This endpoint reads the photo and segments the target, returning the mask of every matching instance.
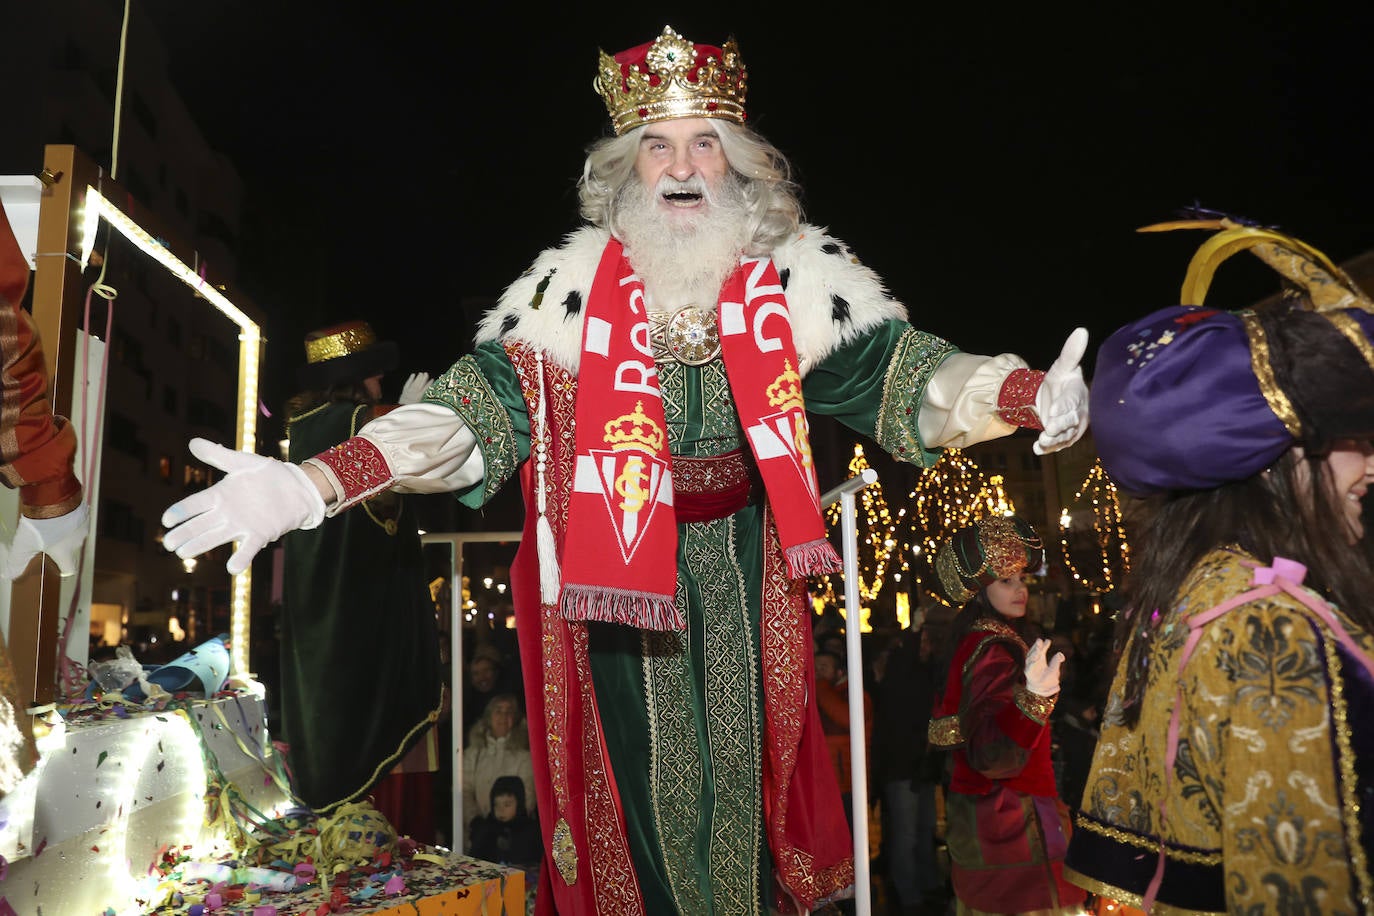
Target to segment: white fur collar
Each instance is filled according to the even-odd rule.
[[[800,233],[774,250],[772,260],[783,280],[802,375],[836,349],[886,320],[907,320],[906,307],[891,297],[878,275],[855,259],[845,244],[818,227],[803,224]],[[479,323],[475,342],[519,340],[543,350],[551,361],[575,373],[581,350],[582,310],[609,235],[605,230],[587,226],[570,233],[559,247],[546,249],[504,293]]]

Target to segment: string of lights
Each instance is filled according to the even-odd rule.
[[[924,471],[902,505],[890,506],[879,482],[864,488],[859,499],[858,540],[859,594],[864,606],[861,624],[867,632],[869,610],[889,580],[897,585],[914,575],[918,584],[923,580],[920,572],[927,564],[913,565],[917,557],[932,557],[938,547],[951,533],[981,517],[1013,515],[1017,511],[1000,475],[986,476],[973,460],[960,449],[948,449],[934,466]],[[837,594],[836,583],[840,576],[818,576],[812,591],[813,609],[820,615],[831,605],[844,613],[842,594]],[[910,613],[910,595],[905,587],[894,597],[899,625],[906,627]],[[853,476],[870,467],[861,444],[856,443],[848,469]],[[828,526],[838,525],[840,509],[835,504],[825,509]]]
[[[1100,561],[1101,579],[1094,579],[1080,571],[1073,561],[1070,546],[1070,539],[1074,518],[1070,507],[1064,507],[1060,514],[1061,550],[1067,569],[1073,579],[1095,594],[1106,594],[1114,589],[1119,578],[1130,571],[1130,550],[1124,527],[1122,510],[1116,487],[1098,461],[1094,463],[1074,496],[1072,507],[1086,506],[1091,509],[1093,536]],[[1119,555],[1119,576],[1113,568],[1113,553]]]

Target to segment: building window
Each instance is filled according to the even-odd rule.
[[[105,537],[141,546],[144,539],[144,525],[131,506],[118,500],[106,499],[102,501],[100,517],[100,534]]]
[[[163,407],[165,412],[175,417],[178,410],[177,392],[171,385],[164,385],[163,390]]]
[[[186,419],[187,423],[194,426],[207,427],[223,432],[231,431],[230,416],[226,408],[220,405],[198,397],[190,397],[187,401],[187,410]]]
[[[147,457],[147,446],[139,438],[137,424],[127,416],[112,410],[108,415],[105,441],[109,447],[142,462],[146,472]]]
[[[162,455],[159,460],[159,474],[164,482],[170,482],[172,477],[172,459],[166,455]]]

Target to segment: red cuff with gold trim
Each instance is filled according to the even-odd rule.
[[[314,456],[313,460],[325,465],[333,472],[343,490],[341,504],[350,505],[386,488],[391,482],[394,476],[380,450],[370,440],[355,436]]]
[[[1045,375],[1044,370],[1018,369],[1011,372],[1004,381],[999,391],[997,407],[998,416],[1006,423],[1020,427],[1039,430],[1043,428],[1034,406],[1037,393]]]

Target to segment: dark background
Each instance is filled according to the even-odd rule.
[[[185,1],[144,0],[168,44],[173,78],[210,142],[235,161],[246,181],[240,285],[269,314],[265,399],[279,398],[274,373],[299,363],[304,331],[345,317],[364,317],[401,346],[403,368],[440,372],[467,348],[479,298],[496,296],[537,254],[577,224],[575,190],[586,145],[606,129],[605,109],[591,87],[599,47],[611,52],[654,39],[667,23],[689,40],[718,45],[733,33],[749,71],[749,121],[792,158],[809,219],[846,241],[909,307],[915,323],[975,353],[1011,350],[1047,366],[1072,326],[1086,325],[1095,343],[1131,316],[1173,302],[1200,232],[1141,236],[1134,230],[1196,202],[1280,227],[1343,261],[1374,246],[1368,122],[1371,5],[1280,2],[1101,5],[859,4],[735,6],[711,12],[584,4],[552,14],[535,5]],[[1272,277],[1243,257],[1219,276],[1208,303],[1238,306],[1274,290]]]

